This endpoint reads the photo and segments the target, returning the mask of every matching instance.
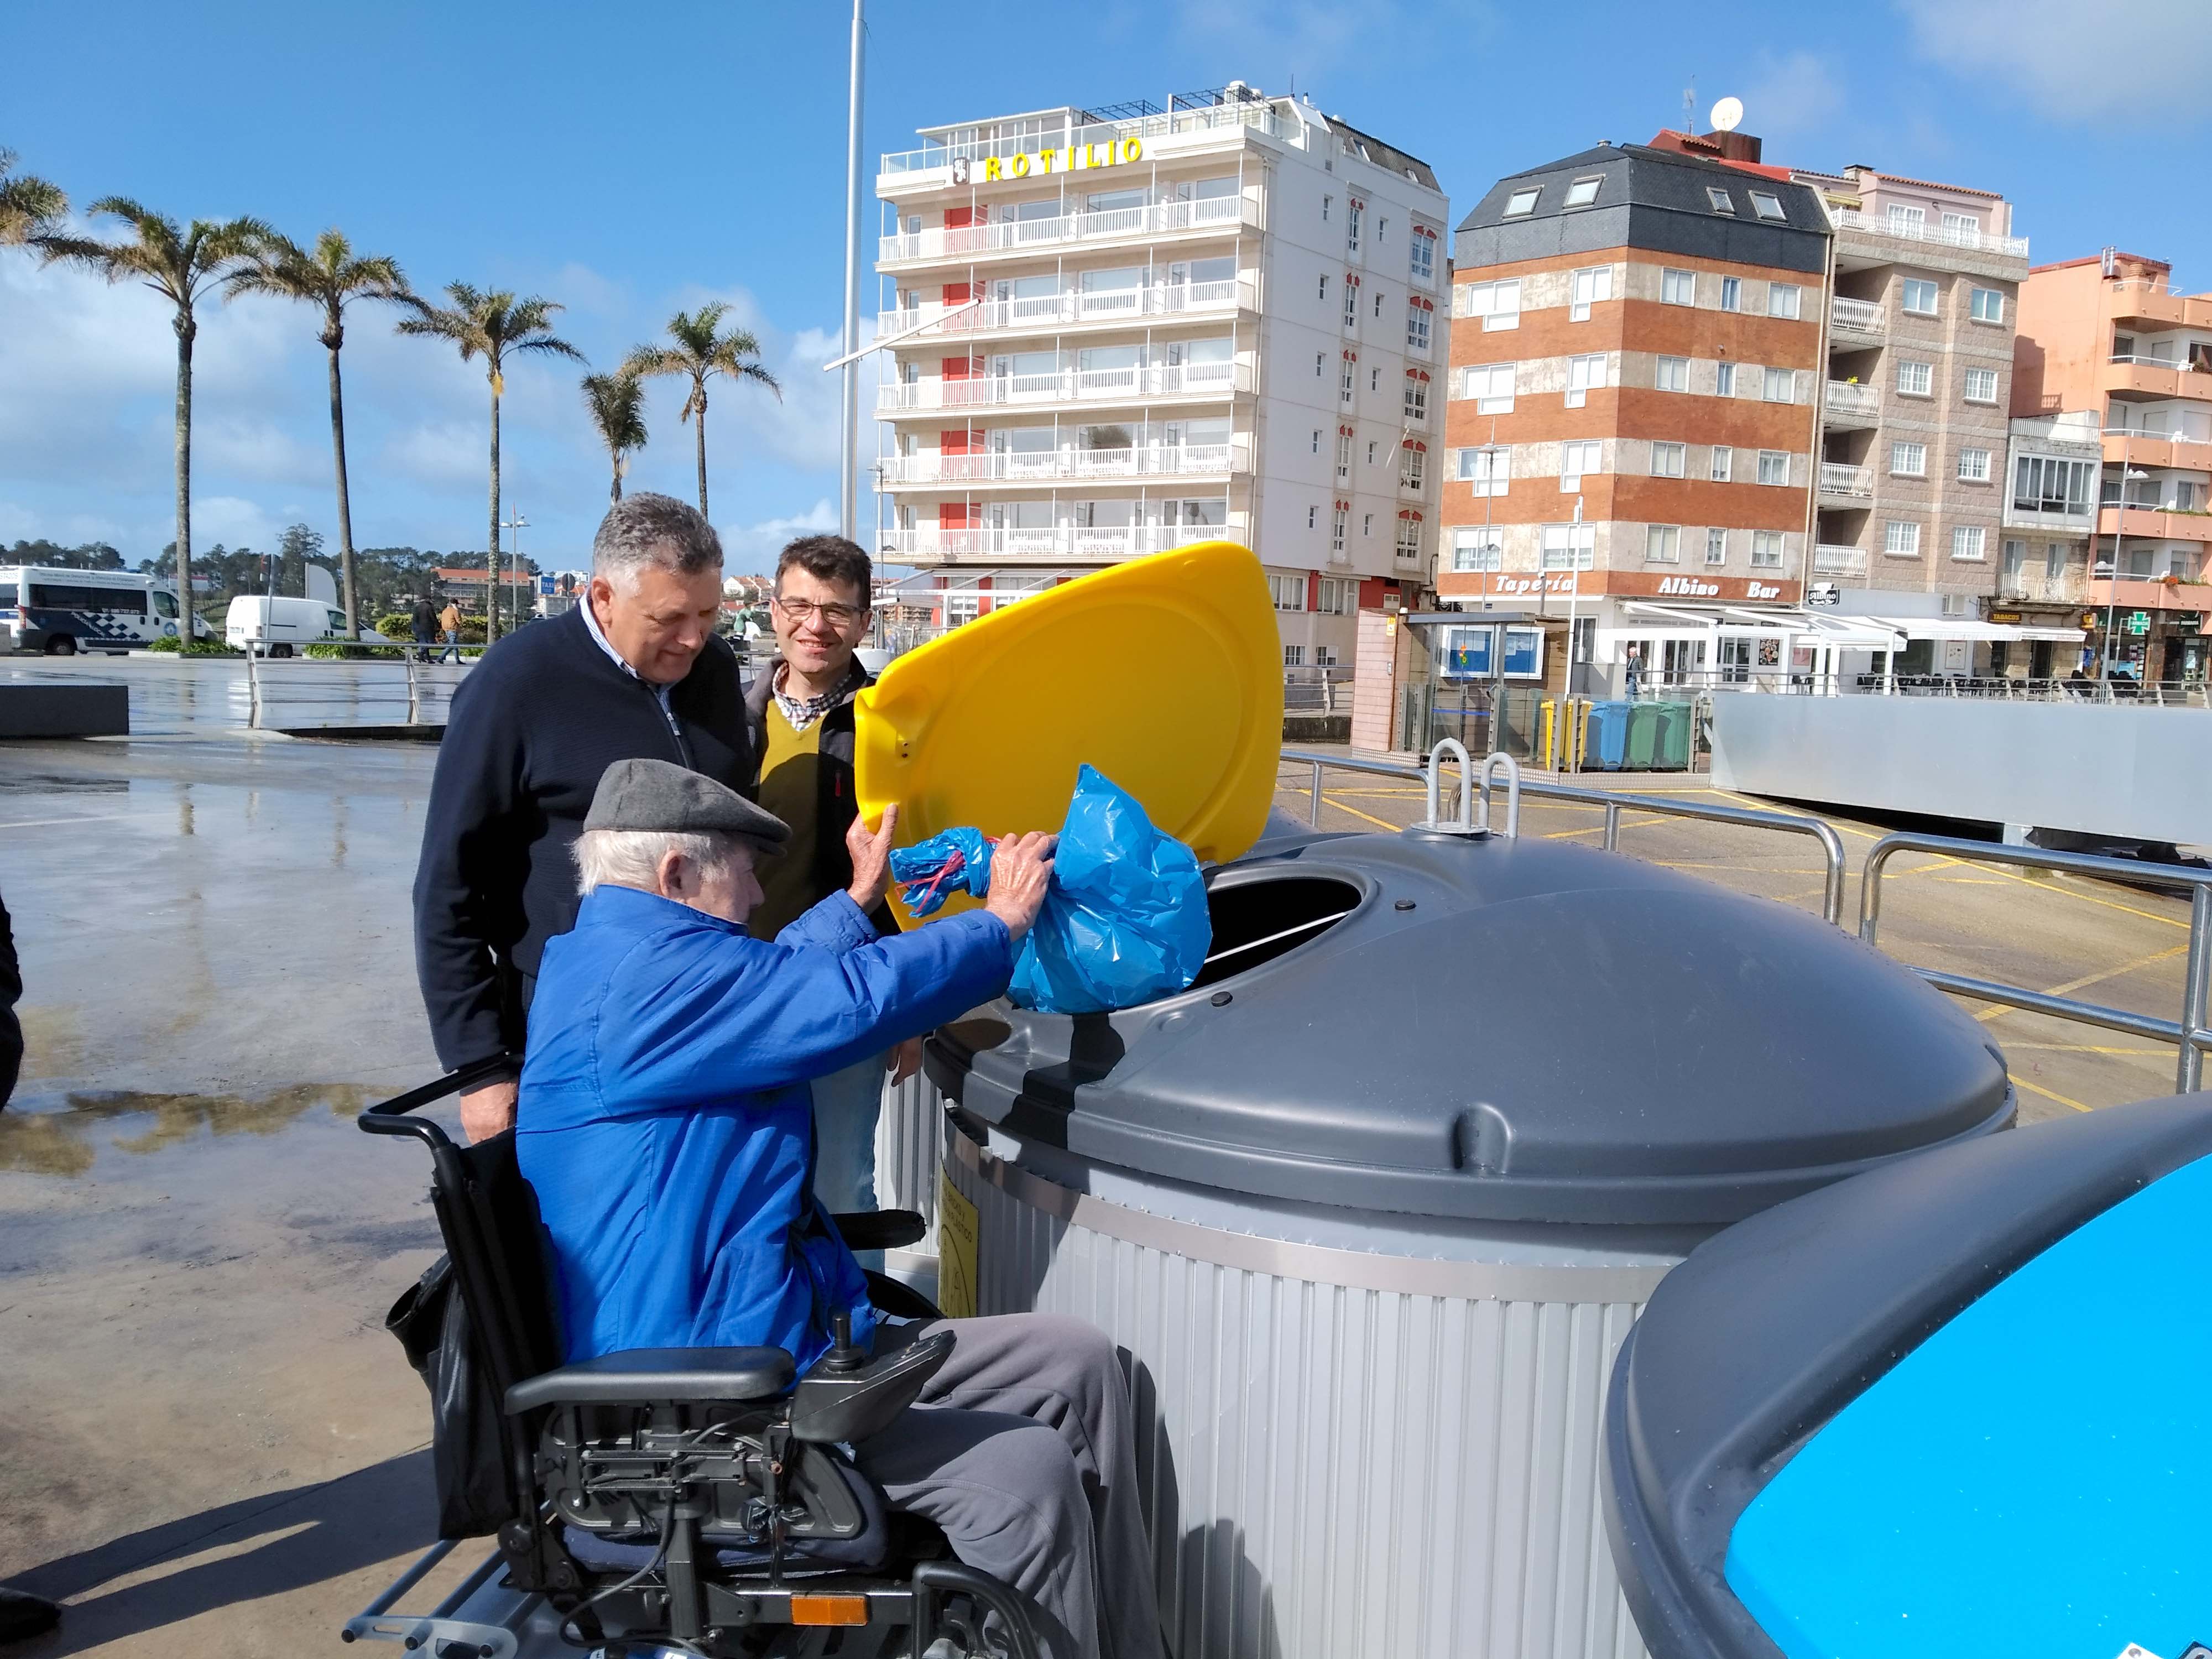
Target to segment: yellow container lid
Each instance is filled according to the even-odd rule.
[[[1265,574],[1253,552],[1237,544],[1208,541],[1133,561],[1022,599],[901,655],[856,700],[856,791],[860,809],[872,823],[888,802],[901,804],[898,843],[907,846],[949,828],[971,824],[989,835],[1060,828],[1082,763],[1091,763],[1141,801],[1155,826],[1191,846],[1201,860],[1226,861],[1247,851],[1261,833],[1274,790],[1284,720],[1280,641]]]

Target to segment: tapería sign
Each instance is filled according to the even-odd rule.
[[[983,183],[1126,165],[1143,159],[1142,140],[1133,137],[1105,143],[1065,146],[1005,157],[986,156],[981,163],[981,178]],[[973,174],[966,158],[956,158],[954,164],[954,184],[966,183]]]

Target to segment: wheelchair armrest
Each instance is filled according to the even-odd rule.
[[[845,1372],[835,1370],[836,1350],[823,1358],[798,1384],[793,1395],[790,1421],[793,1437],[800,1441],[822,1443],[863,1441],[884,1429],[918,1397],[924,1386],[950,1357],[956,1339],[952,1331],[941,1329],[918,1339],[893,1353]]]
[[[777,1397],[792,1387],[795,1368],[791,1354],[780,1347],[744,1347],[623,1350],[567,1365],[517,1382],[506,1391],[505,1410],[515,1413],[551,1405],[692,1404],[757,1401]]]
[[[927,1224],[920,1214],[910,1211],[879,1211],[836,1214],[831,1218],[849,1249],[855,1251],[902,1248],[919,1242],[926,1235]]]

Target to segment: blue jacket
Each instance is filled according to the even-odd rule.
[[[568,1360],[638,1347],[774,1345],[790,1351],[802,1372],[827,1348],[830,1312],[850,1308],[857,1340],[874,1326],[861,1272],[811,1195],[814,1140],[808,1082],[954,1018],[1006,988],[1013,951],[1004,923],[974,911],[884,939],[843,891],[831,895],[793,922],[772,943],[752,939],[743,927],[641,890],[601,885],[582,901],[574,929],[546,943],[532,1009],[518,1109],[518,1161],[538,1196],[548,1237]]]

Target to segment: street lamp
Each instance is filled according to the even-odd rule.
[[[529,521],[520,513],[519,508],[510,507],[510,518],[501,526],[510,532],[509,579],[512,586],[519,574],[519,530],[529,526]],[[514,628],[519,629],[522,620],[520,592],[518,587],[514,594]],[[495,579],[489,611],[495,618],[500,603]]]
[[[2105,635],[2100,675],[2109,688],[2112,678],[2112,658],[2117,604],[2117,587],[2119,578],[2119,556],[2124,538],[2124,516],[2127,507],[2127,483],[2148,479],[2148,473],[2130,468],[2131,437],[2124,436],[2123,466],[2116,513],[2114,544],[2106,576],[2108,586],[2107,624]]]

